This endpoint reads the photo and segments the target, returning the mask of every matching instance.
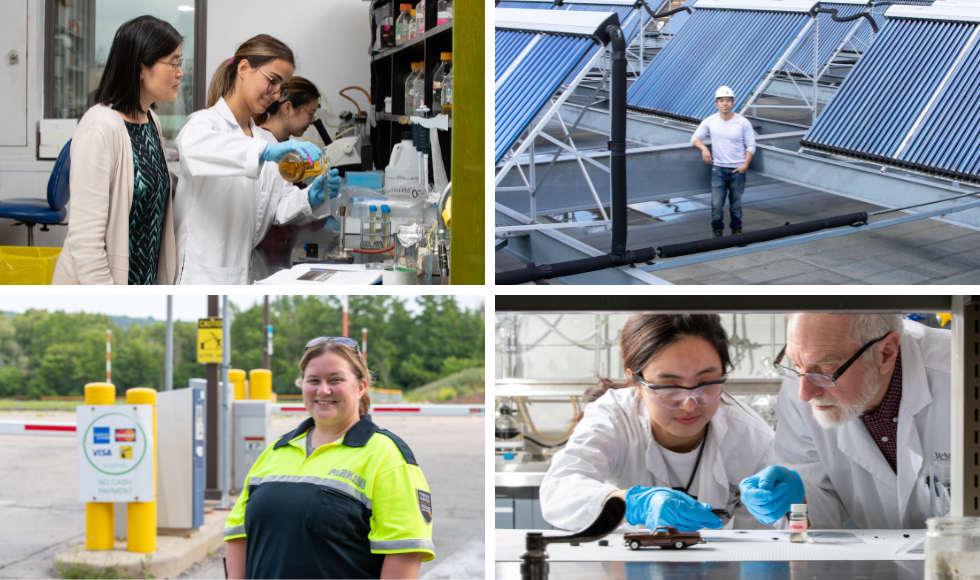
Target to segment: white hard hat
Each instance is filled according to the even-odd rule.
[[[727,97],[734,99],[734,94],[732,90],[727,86],[722,86],[717,89],[715,96],[716,99]]]

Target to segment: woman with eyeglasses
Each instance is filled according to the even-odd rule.
[[[319,90],[315,85],[304,77],[294,76],[283,87],[288,94],[287,99],[271,104],[263,114],[254,115],[253,118],[261,128],[269,132],[279,142],[286,142],[292,137],[301,137],[308,130],[310,126],[320,115],[319,104]]]
[[[726,376],[731,369],[728,338],[718,315],[675,315],[641,314],[632,316],[623,327],[620,344],[627,381],[617,382],[605,378],[584,393],[584,410],[575,420],[575,428],[564,448],[556,454],[540,488],[543,517],[556,527],[571,530],[582,529],[597,518],[606,499],[615,495],[627,503],[626,522],[633,530],[671,526],[679,530],[765,528],[739,502],[739,482],[774,462],[773,430],[755,413],[724,392]]]
[[[329,206],[324,200],[338,196],[340,179],[335,170],[320,176],[305,191],[283,180],[276,164],[287,152],[294,151],[311,161],[320,158],[321,149],[312,143],[293,140],[274,142],[269,133],[257,127],[252,116],[264,113],[272,104],[289,99],[288,90],[284,88],[292,76],[295,62],[291,48],[269,35],[259,35],[244,42],[231,58],[222,62],[214,74],[208,93],[208,108],[191,115],[174,142],[180,156],[181,174],[176,188],[175,215],[178,284],[246,284],[250,282],[250,260],[254,246],[262,239],[272,224],[303,224],[329,217]]]
[[[299,364],[301,376],[297,381],[310,417],[265,450],[250,469],[242,492],[225,524],[227,578],[417,578],[421,562],[433,560],[431,494],[410,448],[400,438],[373,423],[369,414],[371,375],[354,340],[344,337],[320,337],[309,342]]]
[[[172,102],[177,99],[182,76],[182,37],[170,24],[151,16],[141,16],[122,25],[116,32],[95,97],[97,104],[88,110],[79,122],[70,145],[71,164],[69,180],[71,195],[71,212],[66,239],[55,269],[52,284],[172,284],[175,277],[176,259],[170,177],[162,147],[160,121],[151,111],[157,101]]]

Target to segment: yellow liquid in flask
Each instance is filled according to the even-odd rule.
[[[307,158],[301,158],[299,154],[295,152],[289,152],[281,158],[278,165],[280,174],[285,180],[294,183],[298,183],[309,180],[312,180],[326,172],[328,168],[328,161],[323,157],[313,160],[312,166]]]

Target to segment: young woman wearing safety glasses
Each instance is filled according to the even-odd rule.
[[[397,436],[377,426],[371,419],[368,389],[372,378],[355,341],[345,337],[320,337],[309,341],[299,364],[301,375],[297,382],[310,417],[264,450],[250,469],[243,490],[225,524],[224,538],[227,543],[227,578],[418,578],[421,562],[434,559],[432,499],[429,488],[410,448]]]
[[[731,368],[728,340],[718,315],[664,315],[644,314],[631,317],[623,329],[620,342],[627,382],[619,383],[606,379],[584,393],[585,407],[564,449],[556,454],[540,489],[543,517],[554,526],[575,531],[595,521],[605,500],[612,495],[623,498],[627,505],[626,523],[636,529],[672,526],[679,530],[764,528],[739,501],[739,482],[774,461],[773,431],[757,414],[723,392],[727,373]]]
[[[304,158],[318,159],[321,149],[312,143],[290,140],[280,143],[272,134],[256,125],[251,116],[264,113],[274,103],[286,100],[289,95],[284,86],[294,74],[294,57],[290,47],[268,35],[259,35],[244,42],[231,58],[224,60],[215,73],[208,91],[208,107],[191,115],[174,142],[180,156],[181,173],[174,198],[178,284],[248,284],[250,280],[252,250],[272,224],[306,224],[328,217],[330,205],[324,200],[338,196],[341,179],[335,170],[320,176],[304,191],[281,178],[276,164],[287,152],[296,151]]]

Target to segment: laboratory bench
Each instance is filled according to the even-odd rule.
[[[583,543],[579,546],[555,543],[547,546],[550,580],[563,580],[583,578],[629,580],[649,579],[758,580],[778,579],[807,580],[868,578],[898,580],[920,580],[924,575],[924,554],[911,552],[898,553],[924,534],[924,530],[813,530],[840,537],[824,539],[831,543],[795,544],[788,542],[788,532],[781,530],[750,530],[746,534],[753,541],[743,541],[737,536],[741,531],[705,531],[703,535],[708,543],[683,550],[662,550],[658,548],[645,548],[634,551],[623,545],[622,533],[612,533],[605,537],[609,546],[599,546],[597,542]],[[495,534],[495,577],[501,579],[520,579],[520,556],[525,552],[524,539],[528,530],[496,529]],[[543,530],[544,535],[567,535],[563,532]],[[720,536],[712,541],[711,533]]]

